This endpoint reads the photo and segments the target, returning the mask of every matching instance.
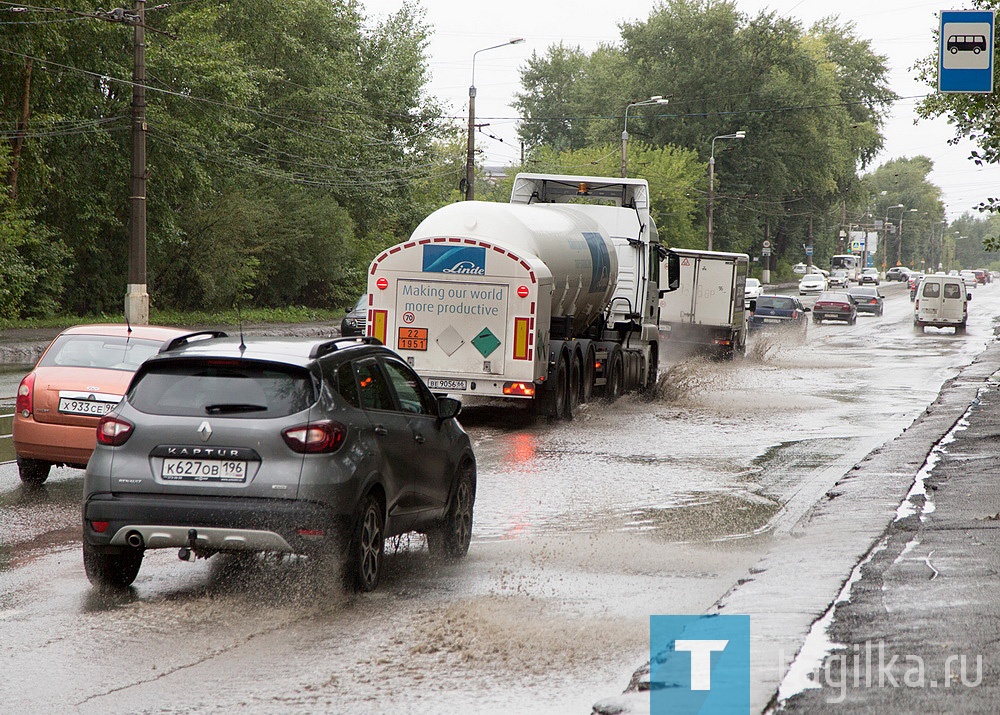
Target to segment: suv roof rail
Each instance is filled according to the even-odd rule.
[[[222,331],[207,330],[194,332],[179,336],[171,340],[160,348],[159,353],[168,352],[181,346],[189,343],[196,339],[200,339],[223,338],[228,337],[228,334]]]
[[[309,355],[310,359],[317,359],[335,351],[342,345],[351,344],[376,345],[384,345],[379,339],[372,336],[359,336],[357,337],[341,337],[320,343],[314,346],[311,350]]]

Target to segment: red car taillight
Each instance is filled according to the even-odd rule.
[[[282,432],[282,436],[287,445],[295,452],[311,454],[336,452],[345,440],[347,428],[342,424],[331,421],[322,421],[288,428]]]
[[[21,380],[16,397],[16,411],[26,418],[30,416],[33,411],[33,392],[35,377],[35,373],[30,373]]]
[[[97,427],[97,443],[109,446],[119,446],[125,443],[129,438],[133,431],[134,425],[127,421],[112,415],[108,415],[101,418]]]

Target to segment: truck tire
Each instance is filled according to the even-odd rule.
[[[595,370],[596,357],[593,345],[589,345],[586,350],[583,365],[581,400],[584,403],[591,401],[594,394]]]
[[[955,335],[965,334],[967,325],[965,321],[955,326]]]
[[[921,334],[924,332],[924,324],[919,321],[914,321],[913,327],[915,332]]]
[[[552,370],[541,392],[540,403],[538,403],[538,411],[544,416],[557,419],[563,417],[567,407],[569,374],[564,353],[560,353]]]
[[[649,362],[647,369],[646,383],[643,390],[648,394],[654,392],[656,387],[658,372],[658,346],[656,342],[650,342],[650,353]]]
[[[609,356],[607,369],[606,373],[607,381],[605,389],[605,396],[608,402],[614,402],[621,397],[624,391],[625,371],[623,356],[620,349],[615,348]]]
[[[575,350],[571,356],[567,356],[570,366],[568,372],[567,394],[564,410],[561,416],[568,420],[573,420],[579,410],[582,392],[583,367],[582,358],[579,350]]]

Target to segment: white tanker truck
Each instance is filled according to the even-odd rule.
[[[518,174],[509,204],[473,201],[452,204],[435,211],[418,226],[409,240],[381,252],[370,265],[368,333],[402,354],[434,391],[463,395],[528,400],[543,414],[572,419],[580,404],[599,392],[612,401],[626,391],[651,387],[657,377],[660,261],[665,255],[649,213],[649,190],[646,180],[536,174]],[[678,274],[677,261],[672,260],[672,274]]]

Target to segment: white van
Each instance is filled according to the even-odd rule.
[[[973,298],[961,277],[941,275],[926,275],[917,288],[915,299],[914,329],[922,333],[925,326],[938,327],[954,327],[956,334],[964,333],[967,325],[968,302]]]

